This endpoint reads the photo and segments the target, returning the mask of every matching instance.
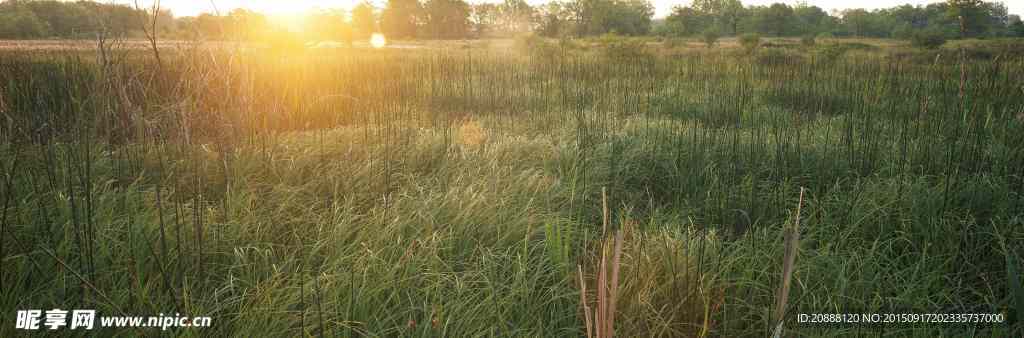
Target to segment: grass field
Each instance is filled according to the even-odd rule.
[[[662,46],[659,42],[520,40],[449,45],[445,48],[350,48],[298,51],[184,47],[153,54],[138,50],[9,50],[0,52],[0,158],[2,337],[26,333],[13,330],[15,309],[96,309],[100,315],[180,314],[212,317],[212,328],[99,329],[99,335],[262,336],[584,336],[598,328],[622,337],[769,337],[781,318],[782,336],[1019,337],[1024,296],[1019,290],[1024,221],[1024,62],[1019,42],[974,42],[972,52],[922,51],[898,44],[824,41],[813,47],[780,41],[750,53],[729,44],[716,48]],[[1004,324],[813,325],[797,322],[799,313],[995,313]]]

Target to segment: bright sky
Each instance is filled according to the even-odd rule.
[[[270,14],[293,14],[300,13],[313,8],[342,8],[349,9],[355,6],[359,0],[162,0],[162,7],[171,9],[176,16],[193,16],[203,12],[214,12],[214,4],[221,13],[225,13],[235,8],[245,8]],[[807,0],[806,3],[820,7],[828,11],[835,9],[858,8],[874,9],[891,7],[907,3],[914,5],[925,5],[943,0],[860,0],[854,1],[832,0]],[[656,17],[663,17],[669,14],[673,6],[689,4],[691,0],[651,0],[656,9]],[[776,2],[780,2],[795,5],[799,0],[742,0],[744,5],[766,5]],[[1011,14],[1024,14],[1024,0],[1005,1]],[[500,0],[467,0],[471,3],[494,2],[500,2]],[[544,3],[548,0],[526,0],[532,5]],[[386,0],[372,0],[378,7],[382,7]],[[133,0],[114,0],[123,3],[132,3]],[[153,0],[141,0],[140,3],[149,3]]]

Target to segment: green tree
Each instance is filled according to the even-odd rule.
[[[738,30],[740,22],[746,15],[746,10],[739,0],[719,0],[723,2],[719,16],[720,20],[720,25],[731,34],[734,35],[738,34]]]
[[[852,35],[857,37],[866,36],[866,33],[871,24],[871,14],[867,10],[861,9],[849,9],[842,12],[842,16],[843,24],[848,32]]]
[[[1010,15],[1008,19],[1008,23],[1009,31],[1011,36],[1020,37],[1024,37],[1024,22],[1019,15]]]
[[[744,10],[742,3],[738,0],[694,0],[692,8],[703,15],[707,16],[712,26],[719,32],[725,31],[735,35],[739,22]]]
[[[986,2],[982,4],[982,8],[987,17],[985,21],[987,28],[986,30],[989,35],[996,36],[1009,36],[1008,28],[1010,23],[1008,9],[1005,4],[998,2]]]
[[[439,39],[458,39],[467,37],[469,30],[469,5],[465,2],[461,0],[428,0],[424,5],[424,29],[428,37]]]
[[[686,7],[677,6],[666,19],[667,31],[674,35],[690,35],[703,32],[709,29],[713,29],[720,33],[737,34],[740,22],[747,12],[739,0],[695,0],[692,6]]]
[[[37,16],[31,11],[27,9],[20,9],[0,14],[0,38],[9,39],[30,39],[44,37],[50,35],[48,24]]]
[[[959,26],[960,38],[977,36],[987,31],[988,25],[988,17],[982,0],[947,0],[948,8],[947,12],[949,17],[956,20]]]
[[[832,17],[827,14],[824,10],[816,6],[798,5],[793,10],[796,21],[796,31],[801,34],[806,35],[815,35],[818,33],[831,30],[832,26]]]
[[[760,13],[761,15],[759,22],[761,31],[775,36],[784,36],[790,32],[794,17],[794,10],[789,6],[782,3],[774,3]]]
[[[904,24],[909,29],[916,30],[925,28],[928,24],[928,15],[923,7],[917,7],[907,4],[892,8],[887,11],[897,24]]]
[[[717,28],[713,27],[708,27],[702,34],[702,40],[705,44],[707,48],[711,48],[718,42],[720,35]]]
[[[11,1],[10,3],[25,10],[31,11],[36,19],[45,23],[48,28],[46,34],[63,37],[73,37],[79,35],[91,34],[98,31],[99,22],[90,19],[92,13],[87,10],[89,5],[95,5],[95,8],[100,8],[100,4],[74,3],[51,1]]]
[[[628,35],[641,35],[649,33],[653,14],[653,7],[647,0],[577,0],[566,4],[569,15],[574,22],[576,34],[581,36],[590,35],[599,35],[609,33],[614,33]]]
[[[692,7],[677,6],[673,8],[672,12],[666,19],[667,30],[670,35],[679,36],[689,36],[702,32],[712,25],[712,18],[704,13]]]
[[[608,31],[615,32],[627,35],[645,35],[649,33],[651,28],[651,19],[654,13],[653,6],[647,0],[623,0],[613,2],[611,20],[608,21],[609,26]]]
[[[755,33],[748,33],[740,36],[739,41],[744,50],[748,53],[753,53],[760,46],[761,40],[760,36]]]

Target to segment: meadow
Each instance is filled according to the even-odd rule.
[[[962,53],[952,47],[932,51],[836,40],[809,47],[781,40],[750,52],[729,41],[716,48],[623,40],[563,41],[535,39],[429,48],[354,48],[291,50],[186,47],[161,50],[158,57],[143,49],[0,50],[0,204],[0,302],[4,311],[0,335],[13,336],[15,309],[95,309],[102,315],[184,314],[213,317],[212,328],[99,330],[99,335],[252,336],[467,336],[558,337],[614,334],[623,337],[765,337],[781,327],[783,337],[908,336],[931,337],[1019,337],[1024,306],[1020,270],[1024,239],[1024,50],[1019,41],[977,42]],[[797,322],[799,313],[995,313],[1006,317],[1003,324],[817,325]]]

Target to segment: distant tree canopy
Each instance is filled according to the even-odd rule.
[[[369,2],[363,1],[360,4],[353,8],[351,15],[351,24],[354,35],[355,38],[364,39],[368,37],[377,30],[376,17],[374,11],[374,7]]]
[[[351,42],[354,38],[353,26],[348,21],[347,15],[344,10],[334,9],[320,10],[309,13],[306,20],[307,31],[309,31],[312,39],[320,40],[329,40]]]
[[[203,14],[193,17],[175,18],[167,9],[157,12],[157,34],[162,37],[255,40],[300,35],[305,39],[349,41],[368,38],[373,32],[381,32],[393,39],[455,39],[515,36],[529,32],[550,37],[580,37],[606,34],[686,36],[701,37],[712,31],[715,35],[731,36],[750,34],[765,36],[798,36],[809,37],[817,35],[910,39],[921,36],[938,34],[945,38],[998,37],[1024,36],[1024,24],[1019,15],[1010,15],[1003,3],[978,0],[947,0],[923,6],[902,5],[884,9],[868,10],[855,8],[829,13],[821,8],[803,3],[793,6],[778,2],[765,6],[744,6],[740,0],[694,0],[688,5],[676,6],[656,29],[652,29],[653,5],[647,0],[554,0],[533,7],[524,0],[503,0],[472,4],[465,0],[387,0],[382,8],[376,8],[367,0],[348,11],[339,9],[317,10],[308,13],[301,34],[276,25],[266,15],[239,8],[223,15]],[[119,36],[141,36],[142,26],[152,18],[150,10],[90,1],[22,0],[0,0],[0,39],[67,38],[91,38],[101,33]]]
[[[469,16],[470,12],[469,5],[465,2],[461,0],[428,0],[424,5],[424,36],[431,38],[444,39],[463,38],[467,37],[469,33]]]
[[[920,31],[940,32],[948,38],[971,37],[998,37],[1021,36],[1019,16],[1009,15],[1005,4],[978,0],[950,0],[922,6],[903,5],[878,10],[849,9],[830,14],[818,7],[801,4],[793,6],[782,3],[776,3],[766,6],[755,6],[743,7],[738,0],[696,0],[689,6],[676,6],[658,33],[675,36],[695,36],[712,27],[726,34],[756,33],[768,36],[801,36],[827,33],[836,36],[874,37],[908,39]]]
[[[422,4],[416,0],[388,0],[382,14],[380,21],[380,25],[383,33],[389,37],[398,39],[407,38],[415,38],[420,21],[424,14]]]
[[[88,1],[68,2],[49,0],[43,1],[7,0],[0,3],[0,38],[17,39],[26,39],[51,37],[74,38],[94,37],[98,33],[117,35],[126,35],[142,29],[142,22],[148,22],[149,14],[124,5],[114,5]],[[158,15],[159,29],[166,30],[174,22],[170,12],[162,11]]]

